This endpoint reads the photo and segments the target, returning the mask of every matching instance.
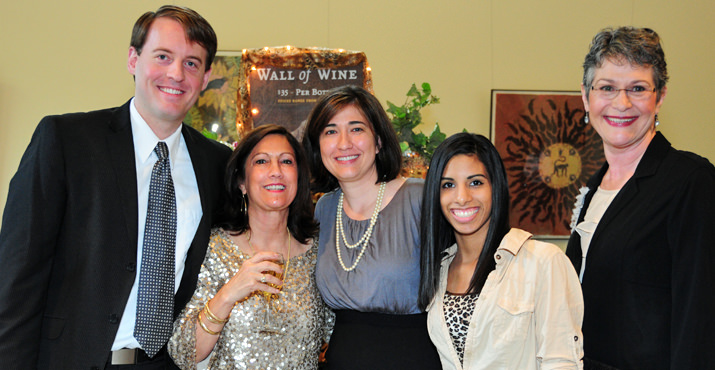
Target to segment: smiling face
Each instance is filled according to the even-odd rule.
[[[492,186],[486,168],[476,155],[459,154],[453,157],[448,161],[440,181],[440,203],[443,215],[454,230],[458,243],[462,240],[476,238],[483,246],[489,227],[492,204]]]
[[[148,33],[140,55],[134,47],[130,47],[128,61],[128,71],[135,76],[135,104],[139,113],[161,139],[161,135],[157,130],[174,131],[182,121],[188,111],[195,103],[199,94],[205,87],[208,82],[210,71],[205,71],[206,51],[203,47],[196,43],[188,41],[183,26],[171,18],[161,17],[154,20]]]
[[[294,151],[287,139],[283,135],[273,134],[267,136],[260,141],[246,159],[245,170],[245,181],[240,187],[242,192],[248,194],[249,213],[256,211],[286,211],[295,198],[298,186],[298,168]]]
[[[322,161],[327,170],[341,183],[357,181],[369,181],[374,184],[377,179],[377,172],[375,163],[378,146],[370,124],[362,113],[354,105],[348,105],[331,118],[320,135],[319,144]]]
[[[659,102],[657,98],[657,92],[650,92],[638,99],[628,96],[625,91],[620,91],[615,98],[609,99],[602,96],[596,90],[587,91],[582,85],[582,96],[585,108],[589,113],[590,122],[603,140],[605,148],[608,152],[641,148],[644,152],[655,133],[655,116],[659,111],[666,93],[666,88],[661,92]],[[641,89],[651,91],[655,88],[652,68],[635,65],[626,62],[605,60],[600,68],[596,68],[592,84],[594,89]]]

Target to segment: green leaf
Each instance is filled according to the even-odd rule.
[[[386,112],[394,114],[399,108],[399,107],[392,103],[393,102],[387,101],[388,109],[386,109]]]
[[[410,89],[407,94],[408,97],[411,96],[419,97],[420,95],[420,94],[415,84],[413,83]]]
[[[428,140],[427,136],[420,132],[421,133],[414,134],[412,135],[413,141],[415,146],[419,147],[423,147],[427,144]]]
[[[441,131],[438,123],[436,123],[430,136],[430,141],[437,141],[440,143],[446,139],[446,135],[443,133]]]
[[[218,138],[218,134],[214,132],[208,130],[204,128],[201,132],[204,136],[208,138],[213,140],[217,140]]]
[[[432,95],[431,85],[427,82],[423,82],[418,89],[417,84],[412,84],[406,95],[407,97],[404,104],[400,106],[388,101],[386,111],[390,116],[391,123],[398,137],[403,152],[410,150],[426,158],[430,158],[435,147],[444,140],[446,136],[440,131],[438,125],[433,130],[429,137],[420,132],[416,133],[414,129],[422,124],[422,115],[420,110],[425,107],[432,104],[439,103],[439,98]]]

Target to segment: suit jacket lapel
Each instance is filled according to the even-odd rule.
[[[177,316],[193,293],[195,282],[205,255],[206,240],[198,240],[198,238],[205,233],[202,231],[210,227],[207,221],[211,218],[211,208],[209,202],[207,191],[207,176],[205,170],[202,165],[207,161],[205,155],[199,146],[191,130],[186,125],[182,125],[182,134],[187,146],[196,178],[199,195],[203,214],[201,218],[196,232],[187,252],[184,271],[179,288],[175,296],[175,300],[174,315]]]
[[[108,165],[112,166],[115,176],[115,181],[119,190],[118,196],[121,197],[122,209],[117,211],[121,211],[124,216],[126,230],[128,235],[128,239],[132,241],[134,253],[136,253],[138,226],[138,200],[137,191],[135,157],[129,110],[129,101],[126,104],[116,110],[109,123],[109,129],[106,136],[106,146],[110,160]]]
[[[206,176],[204,167],[199,164],[206,162],[205,154],[197,147],[196,138],[194,138],[191,132],[186,125],[182,125],[182,134],[186,143],[196,178],[198,188],[201,202],[202,210],[206,211],[207,208],[206,183],[207,176]]]
[[[602,233],[621,211],[631,206],[629,204],[639,191],[639,182],[641,179],[655,175],[658,167],[667,153],[670,144],[659,131],[657,132],[640,161],[632,177],[626,183],[613,200],[602,217],[595,231],[589,247],[589,255],[592,247],[598,248],[598,241]],[[607,162],[598,174],[596,181],[592,184],[589,180],[589,189],[593,185],[591,190],[587,199],[589,203],[592,197],[601,181],[608,167]],[[586,212],[582,212],[581,221]]]

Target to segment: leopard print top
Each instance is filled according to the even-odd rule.
[[[453,294],[449,292],[445,292],[444,301],[444,310],[445,320],[449,330],[453,345],[459,356],[460,361],[463,365],[464,350],[469,324],[471,320],[476,302],[479,296],[478,294]]]

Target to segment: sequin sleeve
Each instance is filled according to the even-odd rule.
[[[328,343],[330,340],[335,322],[335,314],[331,309],[326,306],[325,309],[325,313],[323,317],[323,329],[321,337],[324,342]]]

